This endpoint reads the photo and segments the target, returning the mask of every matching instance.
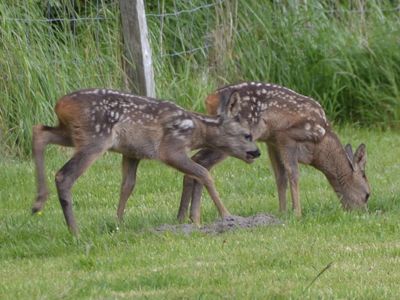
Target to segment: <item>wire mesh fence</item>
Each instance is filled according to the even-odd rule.
[[[54,55],[47,59],[55,63],[60,60],[56,53],[58,43],[63,48],[68,47],[71,64],[76,65],[82,62],[82,52],[78,48],[89,42],[96,46],[90,50],[90,59],[84,60],[86,64],[100,64],[109,62],[111,52],[120,51],[121,43],[119,12],[119,0],[100,0],[84,1],[74,0],[64,1],[50,0],[39,2],[33,10],[25,8],[23,1],[15,1],[21,5],[18,9],[10,8],[16,5],[11,2],[3,4],[0,20],[2,27],[2,35],[11,32],[16,35],[23,33],[19,38],[26,40],[29,52],[40,51],[41,44],[35,44],[35,40],[40,40],[36,33],[46,34]],[[216,52],[224,54],[228,46],[243,35],[257,34],[257,19],[244,26],[238,26],[239,19],[237,11],[239,4],[244,16],[248,8],[242,1],[220,0],[196,0],[176,1],[154,0],[146,2],[147,18],[150,30],[150,37],[156,63],[162,64],[164,59],[177,57],[182,58],[196,54],[200,55],[212,64],[215,57],[208,57],[217,54],[210,49],[219,47]],[[362,5],[352,4],[346,7],[342,6],[336,1],[327,1],[327,5],[319,8],[319,12],[338,19],[350,14],[357,18],[363,17],[372,10]],[[271,0],[276,9],[288,10],[293,8],[302,12],[308,8],[307,1],[289,1]],[[400,10],[400,5],[393,2],[392,7],[380,9],[381,14],[390,13],[398,14]],[[297,24],[302,28],[307,29],[308,24]],[[264,9],[269,10],[271,6],[266,5]],[[269,12],[265,10],[265,15],[270,17]],[[98,76],[92,73],[86,76]],[[112,58],[118,61],[117,57]]]
[[[195,109],[201,108],[202,99],[207,92],[218,85],[239,80],[258,80],[279,83],[320,100],[330,117],[337,120],[355,120],[359,122],[390,122],[400,119],[399,99],[400,61],[398,38],[400,34],[400,0],[389,1],[365,0],[360,1],[268,0],[263,1],[249,0],[146,0],[146,13],[152,50],[158,97],[175,100],[182,105]],[[122,45],[119,0],[82,0],[14,1],[0,1],[0,127],[3,144],[14,145],[28,151],[32,124],[45,120],[53,120],[51,109],[56,98],[72,90],[92,86],[109,87],[126,89],[121,63]]]
[[[26,50],[31,53],[43,50],[44,43],[49,48],[54,48],[47,56],[46,62],[56,63],[60,61],[57,49],[62,56],[66,53],[60,50],[68,49],[68,56],[62,58],[83,71],[82,62],[89,65],[106,63],[110,62],[110,53],[120,51],[121,45],[119,6],[119,1],[113,0],[77,1],[79,0],[61,1],[50,1],[38,2],[35,7],[26,8],[21,0],[18,5],[4,3],[0,15],[0,22],[2,26],[2,35],[10,35],[14,38],[25,42]],[[150,38],[153,45],[154,58],[157,63],[162,63],[164,58],[171,57],[183,57],[188,54],[201,53],[204,57],[212,45],[210,37],[214,24],[216,7],[222,5],[225,0],[209,1],[199,0],[166,2],[158,0],[159,1],[148,1],[146,9],[148,10],[147,17],[150,30]],[[98,75],[89,72],[86,76],[90,77]],[[86,44],[89,44],[94,47],[89,50]],[[118,61],[115,55],[111,55],[114,60]],[[6,45],[3,50],[8,51]]]
[[[61,61],[75,66],[83,70],[86,68],[79,64],[83,62],[90,65],[106,63],[110,60],[109,56],[119,43],[118,28],[119,22],[117,16],[118,6],[116,0],[108,3],[96,1],[90,4],[86,1],[81,1],[72,0],[63,2],[51,1],[38,2],[34,5],[27,5],[20,1],[15,4],[3,4],[0,17],[2,37],[10,41],[10,46],[3,44],[3,52],[13,52],[12,42],[18,42],[21,50],[34,55],[38,52],[46,52],[46,58],[43,64],[51,63],[57,66]],[[21,71],[21,76],[30,75]],[[95,74],[87,74],[86,76],[95,76]]]
[[[211,47],[209,35],[213,29],[215,17],[215,9],[219,6],[223,4],[224,0],[218,0],[211,3],[201,3],[204,1],[196,1],[197,3],[190,1],[186,1],[182,7],[178,7],[175,0],[174,5],[168,8],[158,2],[156,7],[157,13],[151,12],[146,14],[149,24],[157,31],[153,34],[158,35],[158,40],[160,44],[160,49],[159,54],[161,58],[167,56],[183,56],[187,54],[192,54],[199,51],[204,52]],[[170,45],[169,49],[165,49],[165,44]]]

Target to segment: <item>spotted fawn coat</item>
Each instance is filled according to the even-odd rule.
[[[74,92],[61,98],[57,103],[55,109],[59,122],[57,127],[38,125],[33,128],[33,152],[37,176],[37,197],[32,209],[34,213],[41,211],[48,197],[48,190],[45,178],[44,165],[44,149],[49,144],[54,144],[75,147],[75,155],[56,173],[56,187],[67,225],[72,233],[76,234],[78,230],[72,210],[71,188],[79,176],[102,154],[107,151],[122,153],[122,183],[117,214],[118,218],[122,219],[127,200],[135,185],[137,167],[141,159],[153,159],[161,161],[195,179],[205,185],[221,216],[230,215],[220,200],[212,179],[207,169],[188,158],[187,152],[194,149],[209,148],[251,163],[260,153],[256,145],[251,139],[249,130],[242,126],[231,114],[227,115],[223,112],[217,117],[203,115],[187,111],[171,102],[142,97],[107,89],[88,89]]]
[[[340,198],[344,208],[365,207],[367,201],[370,194],[370,188],[365,173],[366,154],[365,145],[361,144],[354,155],[350,145],[343,147],[332,129],[320,104],[313,99],[281,86],[273,84],[254,82],[243,82],[238,84],[223,87],[208,96],[206,100],[206,107],[209,114],[214,115],[226,110],[239,115],[243,125],[250,129],[254,140],[266,142],[277,185],[280,210],[286,211],[286,196],[287,184],[289,180],[293,208],[297,216],[301,216],[301,209],[298,188],[298,180],[299,176],[298,163],[311,165],[324,173],[333,188]],[[178,217],[180,221],[184,221],[191,200],[190,218],[197,224],[200,220],[200,202],[202,186],[191,179],[186,177],[184,181],[184,185]],[[208,169],[226,157],[223,153],[208,149],[203,149],[192,158]]]

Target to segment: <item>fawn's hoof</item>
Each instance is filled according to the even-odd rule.
[[[45,204],[47,200],[49,194],[46,190],[46,192],[42,192],[38,194],[34,203],[31,210],[33,215],[43,210]]]
[[[237,217],[233,215],[229,214],[221,218],[223,221],[229,221],[227,222],[231,221],[235,221]]]
[[[42,210],[41,209],[36,207],[32,207],[31,211],[33,215],[36,214],[40,213]]]
[[[184,215],[178,214],[177,219],[180,224],[184,223],[184,222],[186,218],[186,216]]]
[[[191,220],[192,224],[199,228],[201,225],[200,217],[192,217],[194,216],[190,217],[190,222]]]
[[[34,205],[33,205],[31,210],[32,214],[36,214],[40,213],[43,209],[44,203],[40,202],[35,202]]]
[[[225,220],[223,219],[227,219],[233,216],[232,215],[229,211],[228,211],[226,211],[221,214],[220,215],[221,219]]]

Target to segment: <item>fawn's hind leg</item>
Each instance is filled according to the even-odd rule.
[[[73,146],[73,144],[68,133],[66,129],[62,128],[61,126],[57,127],[49,127],[41,125],[37,125],[33,127],[32,145],[32,149],[36,170],[37,192],[36,199],[32,207],[32,213],[38,212],[42,210],[46,201],[48,197],[48,190],[45,173],[44,159],[44,155],[45,149],[48,144],[56,144],[66,146]]]

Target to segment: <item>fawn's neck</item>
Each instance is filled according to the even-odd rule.
[[[348,180],[352,173],[352,170],[347,157],[344,149],[337,136],[332,132],[328,132],[322,141],[318,145],[315,152],[315,157],[313,162],[313,166],[323,172],[334,189],[336,193],[341,193],[345,187],[349,183]]]
[[[193,136],[192,141],[192,149],[205,148],[203,147],[212,148],[215,143],[215,139],[217,138],[220,131],[219,127],[221,123],[220,117],[215,116],[210,116],[199,114],[195,114],[194,117],[196,124],[196,130]]]

